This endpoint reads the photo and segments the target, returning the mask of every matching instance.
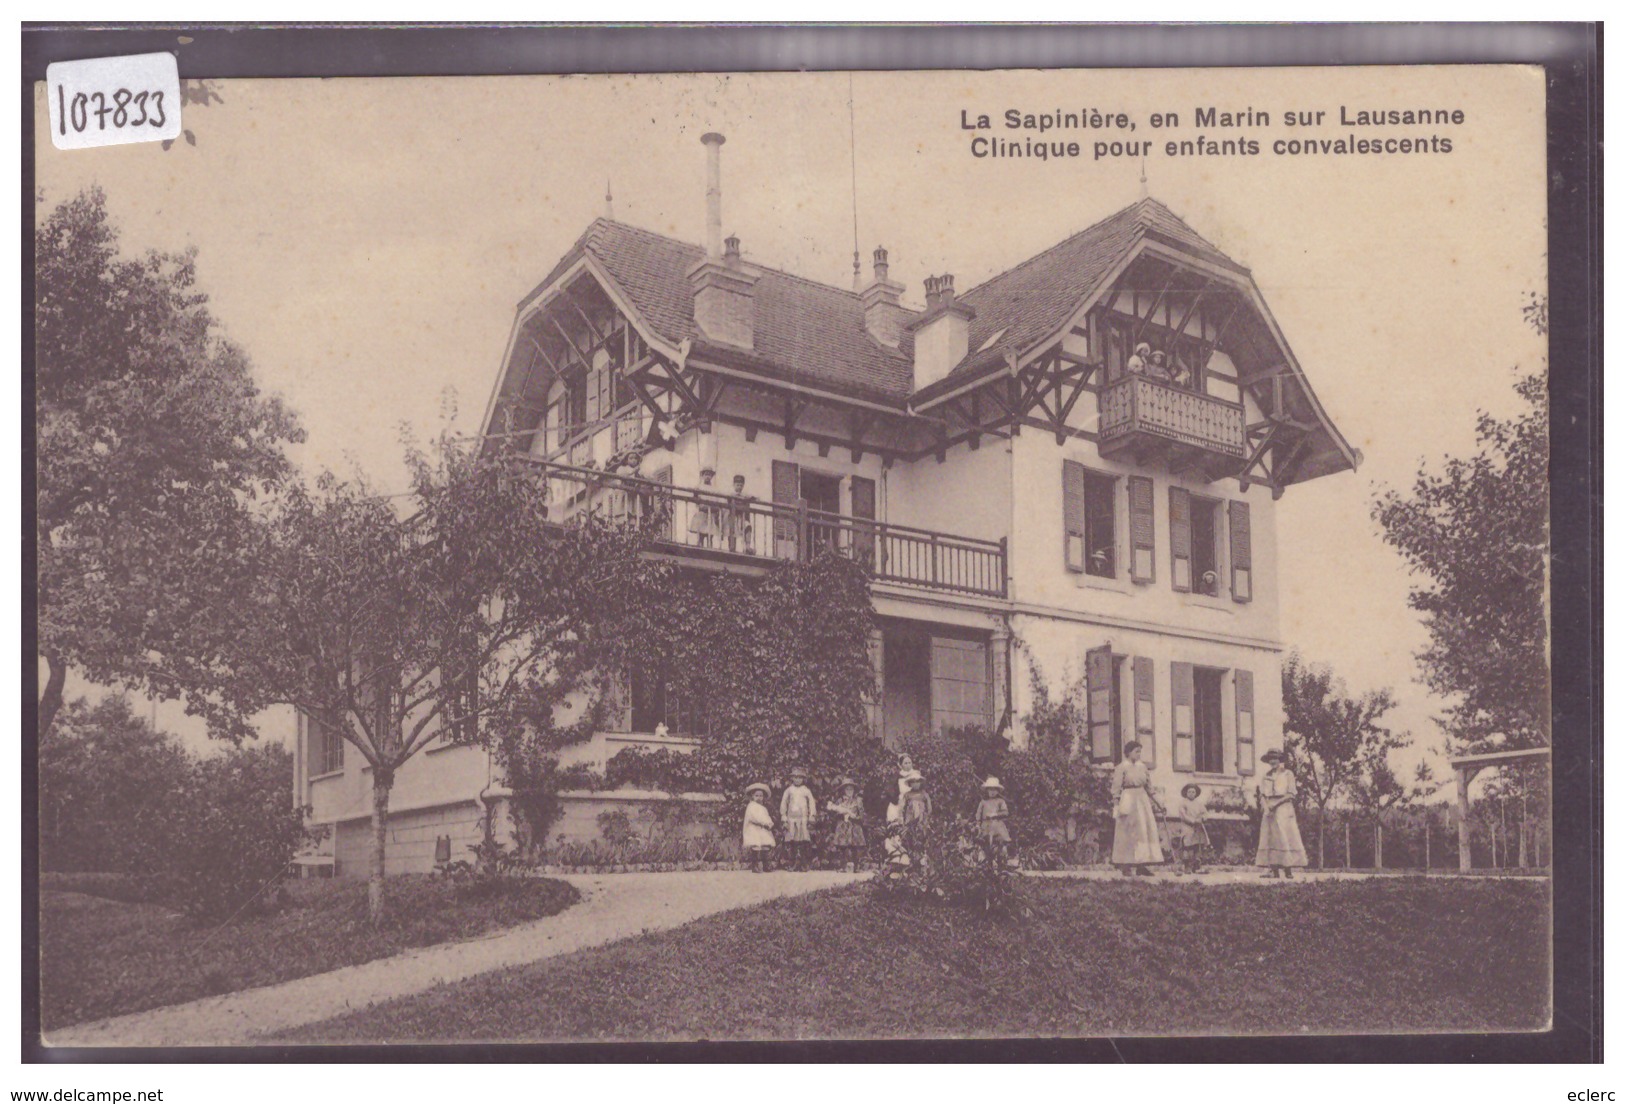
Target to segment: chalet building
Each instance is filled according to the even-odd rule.
[[[692,566],[748,572],[831,545],[872,566],[878,699],[869,705],[874,735],[892,746],[923,729],[974,723],[1004,727],[1020,742],[1032,661],[1051,681],[1087,679],[1090,725],[1078,754],[1108,765],[1138,738],[1160,787],[1244,785],[1282,733],[1275,504],[1288,488],[1355,467],[1361,458],[1329,420],[1248,271],[1153,198],[1141,200],[966,292],[950,273],[926,279],[923,306],[909,304],[878,248],[866,284],[849,291],[750,261],[722,230],[718,135],[705,136],[709,166],[707,242],[694,244],[607,219],[596,220],[521,303],[483,426],[493,447],[523,449],[552,483],[560,510],[633,511],[668,504],[662,551]],[[424,753],[397,774],[391,869],[428,869],[438,838],[451,835],[458,858],[480,829],[480,796],[503,793],[484,750],[449,746]],[[305,728],[296,766],[295,796],[335,831],[340,872],[364,870],[370,783],[340,742]],[[576,754],[599,764],[627,744],[686,743],[703,734],[703,715],[664,691],[657,671],[636,676],[626,711]],[[579,794],[558,832],[592,835],[605,801],[651,799],[655,794]],[[613,484],[603,477],[613,458],[651,439],[662,443]]]

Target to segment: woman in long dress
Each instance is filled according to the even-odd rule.
[[[1271,767],[1259,784],[1259,797],[1262,810],[1259,843],[1255,865],[1269,868],[1266,878],[1291,877],[1292,867],[1307,867],[1307,859],[1297,821],[1293,801],[1297,792],[1295,777],[1287,766],[1281,752],[1272,749],[1260,758]]]
[[[1150,791],[1150,771],[1140,760],[1142,745],[1137,741],[1131,741],[1124,747],[1124,757],[1114,770],[1111,783],[1115,824],[1112,852],[1112,861],[1124,875],[1152,876],[1147,864],[1164,862],[1164,857],[1160,843],[1154,803]]]

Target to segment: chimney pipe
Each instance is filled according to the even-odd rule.
[[[722,134],[709,131],[700,138],[707,151],[707,179],[706,202],[707,224],[707,256],[713,259],[720,259],[722,255],[720,149],[726,140]]]
[[[877,247],[874,252],[873,257],[874,279],[875,283],[886,283],[889,277],[888,251],[883,247]]]

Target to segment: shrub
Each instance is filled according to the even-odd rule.
[[[288,751],[275,745],[228,751],[197,763],[178,797],[165,810],[163,828],[146,863],[159,900],[199,920],[219,921],[265,908],[277,898],[274,890],[306,835],[303,810],[289,807],[286,784],[292,769]]]
[[[192,757],[169,735],[156,731],[134,712],[124,696],[109,694],[93,705],[81,699],[69,703],[42,737],[39,748],[40,844],[41,868],[48,871],[146,873],[163,831],[167,810],[180,800],[194,767]]]

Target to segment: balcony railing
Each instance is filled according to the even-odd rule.
[[[978,539],[810,509],[805,506],[730,495],[550,461],[530,461],[547,479],[550,518],[563,521],[590,509],[610,518],[653,518],[658,544],[703,556],[753,561],[802,560],[829,547],[864,562],[878,581],[981,596],[1004,597],[1007,593],[1007,542]]]
[[[1241,405],[1143,376],[1126,376],[1106,386],[1100,394],[1100,446],[1103,454],[1160,440],[1191,446],[1238,461],[1246,456],[1245,412]]]

